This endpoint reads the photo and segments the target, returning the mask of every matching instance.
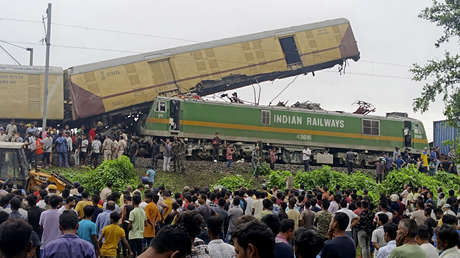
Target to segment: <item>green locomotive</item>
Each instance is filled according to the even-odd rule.
[[[280,161],[287,163],[302,163],[301,150],[307,145],[313,152],[313,161],[319,164],[331,164],[338,165],[343,164],[346,152],[351,149],[356,153],[356,165],[367,166],[372,165],[382,152],[392,152],[397,146],[402,150],[408,149],[411,154],[420,154],[428,144],[424,128],[422,122],[397,113],[391,113],[384,117],[299,108],[271,106],[260,106],[232,103],[207,101],[195,99],[157,97],[148,115],[140,129],[140,135],[163,137],[186,137],[188,144],[187,155],[204,159],[210,157],[211,147],[211,139],[215,137],[216,131],[225,143],[232,143],[236,151],[236,158],[247,158],[250,154],[256,143],[262,144],[264,149],[275,147],[277,151],[277,156]]]

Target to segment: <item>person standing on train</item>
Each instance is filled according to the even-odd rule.
[[[310,149],[306,146],[305,146],[302,152],[302,157],[304,165],[304,171],[308,172],[309,170],[310,172],[310,158],[312,153]]]

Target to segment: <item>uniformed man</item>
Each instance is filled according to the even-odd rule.
[[[106,138],[103,143],[102,148],[104,157],[104,161],[107,160],[111,160],[112,156],[112,149],[113,143],[109,134],[108,136],[107,134]]]
[[[257,144],[256,146],[252,152],[252,160],[251,158],[253,172],[253,176],[259,176],[256,174],[258,169],[260,165],[260,154],[259,147]]]
[[[172,156],[174,163],[174,172],[178,172],[179,170],[179,157],[180,147],[180,143],[179,139],[175,137],[174,140],[174,141],[172,144]]]
[[[185,169],[184,160],[185,162],[186,150],[186,145],[182,138],[179,138],[179,145],[178,160],[178,171],[181,173],[183,173]]]
[[[158,139],[154,139],[152,143],[152,168],[155,170],[157,167],[157,161],[159,157],[160,151],[160,145],[157,140]]]

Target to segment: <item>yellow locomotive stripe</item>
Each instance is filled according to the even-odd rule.
[[[323,136],[327,136],[347,138],[354,138],[359,139],[374,140],[395,141],[402,142],[404,141],[403,137],[385,136],[377,136],[365,135],[353,133],[333,132],[329,131],[311,130],[299,129],[287,128],[269,127],[249,125],[234,124],[211,122],[198,121],[186,120],[181,120],[181,124],[185,125],[215,128],[232,129],[242,130],[259,131],[281,133],[304,134]],[[170,120],[161,118],[148,118],[147,121],[154,123],[168,124]],[[426,139],[413,139],[414,142],[417,143],[427,144],[428,143]]]

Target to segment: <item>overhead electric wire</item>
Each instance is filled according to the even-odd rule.
[[[297,75],[293,78],[294,79],[290,81],[276,96],[269,102],[269,106],[271,105],[273,101],[277,98],[291,85],[295,82],[299,75]]]
[[[26,50],[27,50],[27,48],[14,44],[7,41],[1,40],[0,41],[0,42],[13,46],[18,47],[16,48],[20,48]]]
[[[68,24],[56,23],[50,23],[53,25],[71,28],[75,28],[85,30],[89,30],[105,32],[122,34],[149,37],[164,39],[196,43],[200,41],[197,41],[193,40],[174,37],[164,36],[145,33],[131,32],[102,28],[92,27],[81,25]],[[21,22],[38,23],[42,23],[42,21],[34,20],[19,19],[11,18],[4,18],[0,17],[0,20],[12,21]]]
[[[1,45],[0,46],[0,47],[3,51],[7,53],[9,57],[10,56],[18,65],[22,65],[21,64],[11,53],[10,54],[8,50]]]
[[[136,51],[126,50],[114,49],[102,48],[98,48],[79,46],[65,45],[55,44],[50,45],[53,47],[68,48],[76,49],[95,50],[99,51],[118,52],[132,53],[136,54],[145,53],[145,51]],[[23,44],[34,45],[41,46],[45,47],[44,46],[42,43],[34,42],[29,42],[13,41],[14,43]],[[3,42],[7,44],[13,44],[12,41],[0,40],[0,42]]]

